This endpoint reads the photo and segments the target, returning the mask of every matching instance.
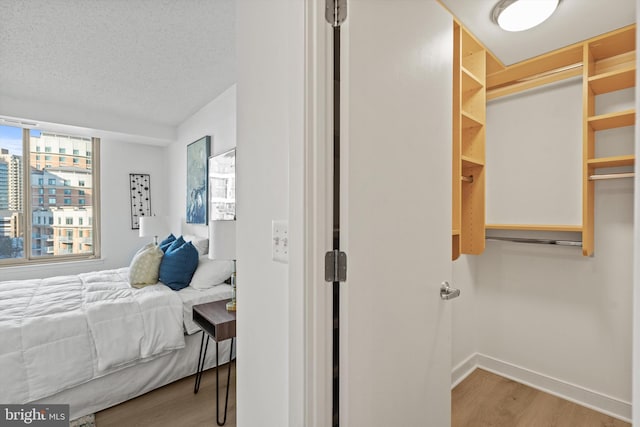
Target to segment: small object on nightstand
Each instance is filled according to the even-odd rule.
[[[233,272],[231,276],[232,295],[232,299],[226,306],[227,311],[236,311],[236,256],[235,252],[236,242],[235,234],[236,220],[212,220],[209,225],[210,241],[209,259],[233,260]]]
[[[234,263],[234,267],[233,272],[230,279],[231,280],[232,294],[232,299],[226,305],[226,309],[229,311],[236,311],[236,277],[235,260]]]

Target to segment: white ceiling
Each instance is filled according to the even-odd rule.
[[[34,102],[64,111],[81,111],[89,117],[109,116],[122,122],[139,121],[147,129],[158,128],[163,134],[155,140],[165,144],[171,140],[166,129],[173,129],[235,82],[236,68],[235,39],[235,0],[0,0],[0,107],[3,98]],[[562,0],[556,14],[539,27],[520,33],[505,33],[490,21],[490,12],[497,0],[441,0],[495,55],[507,65],[635,22],[635,0]],[[22,118],[39,119],[23,113]]]
[[[67,108],[77,108],[94,113],[124,117],[158,125],[175,127],[221,93],[235,82],[236,68],[235,41],[235,2],[231,0],[0,0],[0,95]]]
[[[512,33],[504,31],[491,21],[491,11],[498,0],[440,0],[490,51],[492,51],[506,66],[595,36],[633,23],[636,19],[635,0],[561,0],[558,8],[551,18],[539,26],[527,31]]]

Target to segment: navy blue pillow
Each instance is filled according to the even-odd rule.
[[[195,271],[198,266],[199,256],[197,249],[193,246],[191,242],[184,243],[179,247],[169,248],[162,259],[159,271],[159,280],[172,289],[177,291],[188,286]]]
[[[176,239],[176,237],[171,233],[167,238],[160,242],[159,246],[162,251],[165,252],[166,252],[169,247]]]
[[[176,239],[170,244],[165,252],[166,253],[174,250],[182,246],[185,242],[185,241],[182,236],[181,236]]]

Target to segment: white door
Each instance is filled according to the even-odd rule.
[[[452,48],[452,17],[434,0],[348,0],[348,17],[342,26],[341,61],[341,249],[349,255],[347,281],[341,285],[340,352],[340,427],[445,427],[450,425],[451,348],[451,303],[439,297],[440,282],[451,280]]]

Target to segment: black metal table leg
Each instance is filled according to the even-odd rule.
[[[198,361],[197,370],[194,388],[194,394],[198,393],[202,377],[209,340],[209,335],[202,330],[202,336]],[[205,338],[207,339],[206,344],[204,347],[204,355],[203,352],[203,346]],[[217,342],[216,344],[216,352],[217,350]]]
[[[230,385],[230,380],[231,368],[232,356],[233,350],[234,338],[231,338],[231,344],[229,356],[227,386],[225,402],[224,415],[222,422],[220,422],[219,417],[219,388],[218,390],[219,380],[218,347],[218,343],[216,340],[216,421],[219,427],[226,423],[228,401]]]

